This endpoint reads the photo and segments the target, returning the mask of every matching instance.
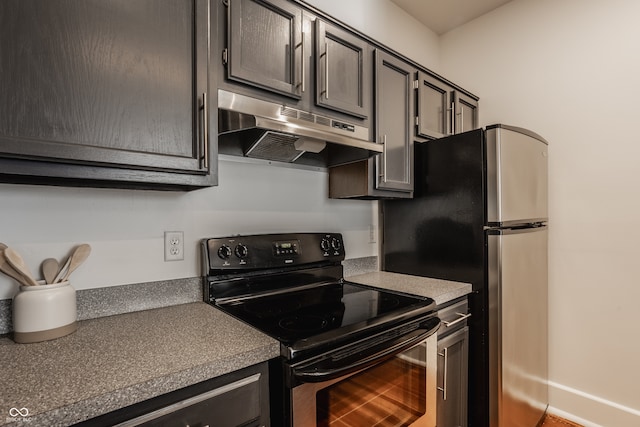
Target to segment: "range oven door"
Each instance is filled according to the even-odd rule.
[[[432,318],[436,329],[422,330],[395,340],[387,349],[370,354],[357,353],[345,358],[360,361],[334,369],[326,369],[327,365],[339,365],[334,356],[295,367],[290,372],[299,383],[291,391],[291,414],[294,427],[334,427],[374,425],[379,426],[401,426],[434,427],[436,423],[436,402],[437,338],[435,333],[439,324],[439,318]]]

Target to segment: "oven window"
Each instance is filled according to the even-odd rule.
[[[378,427],[391,426],[409,426],[426,413],[426,351],[424,345],[419,345],[389,360],[316,392],[316,423],[318,427],[374,426]]]

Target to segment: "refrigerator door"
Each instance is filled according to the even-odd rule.
[[[547,195],[548,143],[538,135],[523,129],[501,125],[494,125],[486,128],[487,188],[487,219],[488,225],[506,226],[534,222],[544,221],[548,218]]]
[[[548,278],[547,243],[548,239],[547,226],[533,228],[488,230],[488,275],[489,333],[490,427],[526,427],[535,426],[544,414],[548,403],[548,359],[547,348],[548,322],[547,318],[548,296],[547,284]]]

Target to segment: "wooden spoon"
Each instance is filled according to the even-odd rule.
[[[41,267],[42,273],[46,283],[49,284],[53,284],[56,277],[59,271],[59,264],[57,260],[53,258],[48,258],[43,261]]]
[[[61,282],[68,269],[69,265],[71,261],[71,256],[67,258],[67,259],[63,266],[60,268],[58,273],[53,282],[53,283],[57,283]]]
[[[28,267],[25,263],[23,259],[16,251],[11,248],[5,248],[4,251],[4,255],[7,261],[15,270],[21,274],[29,285],[38,286],[38,284],[31,274]]]
[[[0,270],[9,277],[10,277],[22,285],[29,285],[29,283],[23,278],[21,274],[14,269],[8,262],[4,254],[4,250],[8,247],[5,245],[0,243]]]
[[[60,280],[55,282],[62,282],[68,279],[71,273],[77,269],[88,257],[91,251],[91,246],[87,244],[83,244],[76,247],[76,248],[67,262],[68,268],[65,273]]]

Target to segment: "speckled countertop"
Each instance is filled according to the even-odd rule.
[[[0,396],[0,425],[17,425],[50,426],[69,425],[209,379],[268,360],[279,355],[279,345],[277,341],[238,321],[203,302],[198,302],[82,321],[75,333],[55,340],[31,344],[16,344],[8,338],[0,338],[0,382],[2,389]],[[28,420],[9,416],[12,408],[28,408]]]
[[[358,275],[346,277],[347,282],[348,281],[405,293],[427,297],[434,299],[437,305],[444,304],[455,299],[466,295],[472,292],[472,288],[471,284],[438,279],[401,274],[381,271],[377,271]]]

